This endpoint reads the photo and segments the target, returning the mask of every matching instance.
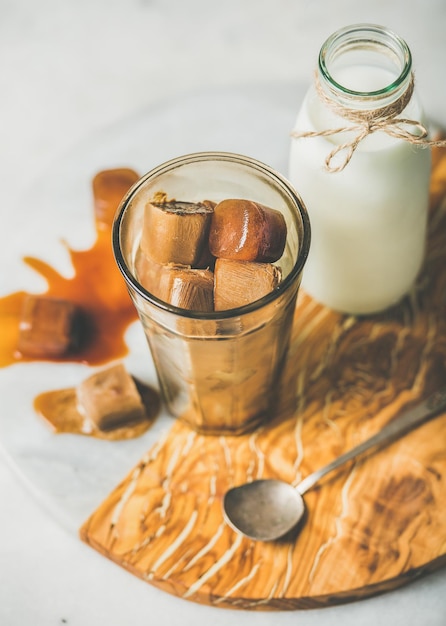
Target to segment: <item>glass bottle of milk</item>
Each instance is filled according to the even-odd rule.
[[[431,157],[430,149],[410,140],[425,136],[426,130],[413,122],[423,122],[423,113],[413,87],[411,51],[402,39],[387,29],[372,25],[355,25],[336,32],[322,45],[314,84],[307,93],[295,124],[290,152],[289,177],[306,203],[312,227],[312,243],[301,286],[318,301],[335,310],[357,315],[381,311],[396,303],[412,289],[424,259]],[[395,110],[406,122],[395,121]]]

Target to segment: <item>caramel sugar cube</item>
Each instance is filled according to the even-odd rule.
[[[80,383],[76,390],[77,405],[79,412],[92,422],[101,430],[106,431],[127,425],[137,423],[146,418],[146,412],[140,395],[133,379],[122,364],[117,364],[94,374]]]
[[[175,264],[195,266],[201,261],[207,244],[210,222],[213,210],[212,202],[201,203],[181,202],[173,200],[165,202],[150,202],[146,204],[144,212],[143,227],[140,245],[143,252],[154,262],[160,264],[174,263]]]
[[[274,290],[281,281],[281,270],[272,264],[217,258],[214,273],[214,307],[216,311],[226,310],[252,303]]]
[[[43,296],[28,295],[24,301],[19,327],[18,349],[24,356],[41,357],[59,357],[78,347],[80,336],[80,310],[71,302],[61,299]]]
[[[285,220],[281,212],[250,200],[238,199],[226,199],[217,204],[213,211],[209,236],[209,245],[211,253],[216,257],[236,260],[266,262],[274,262],[282,256],[286,241],[287,229]]]

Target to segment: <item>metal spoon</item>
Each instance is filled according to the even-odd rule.
[[[255,540],[270,541],[280,538],[293,529],[303,517],[305,510],[303,494],[325,475],[373,447],[386,445],[435,416],[441,409],[446,408],[446,388],[443,388],[397,418],[393,420],[378,433],[305,478],[295,487],[283,481],[274,479],[258,480],[235,487],[227,491],[223,500],[223,510],[225,519],[234,530]]]

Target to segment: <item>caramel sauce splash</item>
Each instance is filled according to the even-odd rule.
[[[111,230],[113,218],[121,199],[140,176],[128,167],[99,172],[93,179],[93,192],[95,216],[96,239],[91,249],[75,250],[67,247],[75,275],[68,279],[42,260],[27,256],[22,260],[45,279],[48,286],[43,295],[65,299],[80,307],[84,324],[81,343],[78,350],[59,357],[34,358],[21,354],[17,349],[21,312],[27,292],[19,291],[0,298],[0,368],[19,362],[26,362],[39,360],[69,362],[80,362],[92,365],[98,365],[124,356],[129,352],[124,340],[125,332],[129,325],[137,319],[137,314],[129,296],[123,279],[114,260],[111,241]]]
[[[46,280],[48,287],[42,295],[63,299],[79,307],[82,317],[82,330],[79,348],[62,356],[33,357],[21,354],[17,348],[23,305],[28,293],[19,291],[0,298],[0,367],[6,367],[14,363],[34,361],[81,362],[90,365],[98,365],[124,356],[129,352],[124,340],[125,332],[129,325],[137,319],[137,314],[114,259],[111,240],[111,232],[114,215],[123,196],[140,177],[136,172],[127,168],[100,171],[93,179],[93,190],[96,239],[91,249],[75,250],[67,247],[74,271],[73,277],[67,279],[43,260],[27,256],[22,260]],[[34,398],[33,407],[55,433],[70,433],[110,440],[128,439],[140,436],[150,427],[160,408],[160,398],[157,391],[135,380],[146,410],[146,418],[138,423],[128,424],[110,431],[102,431],[78,412],[75,388],[61,389],[41,393]]]

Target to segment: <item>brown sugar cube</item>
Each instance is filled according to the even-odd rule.
[[[140,245],[143,252],[154,262],[160,264],[171,263],[194,266],[201,261],[207,243],[210,224],[213,208],[211,203],[198,203],[171,201],[165,202],[152,201],[145,206],[144,213],[143,228]]]
[[[214,274],[214,307],[216,311],[225,310],[245,305],[255,301],[274,290],[281,281],[281,269],[269,263],[261,263],[245,261],[237,261],[218,258],[215,265]]]
[[[139,179],[139,175],[133,170],[129,168],[116,168],[100,171],[94,177],[92,183],[94,206],[96,221],[100,224],[108,226],[112,225],[116,211],[123,197],[134,183]]]
[[[80,310],[72,303],[66,300],[41,296],[28,295],[24,300],[19,327],[18,349],[24,356],[41,357],[59,357],[78,347],[80,336]]]
[[[237,199],[226,199],[216,205],[212,217],[209,238],[209,245],[211,253],[216,257],[238,260],[264,262],[273,262],[279,259],[283,253],[286,241],[287,228],[284,217],[279,211],[249,200]]]
[[[90,420],[101,430],[106,431],[127,425],[139,422],[145,419],[146,415],[145,409],[133,378],[127,372],[123,364],[119,364],[98,372],[84,380],[76,389],[77,406],[80,413]]]

